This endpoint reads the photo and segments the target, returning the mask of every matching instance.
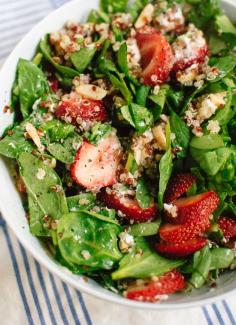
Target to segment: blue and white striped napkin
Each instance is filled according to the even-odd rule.
[[[99,325],[150,325],[154,324],[165,325],[181,325],[185,323],[193,325],[236,325],[236,299],[232,298],[208,306],[185,310],[171,311],[146,311],[133,309],[113,304],[82,294],[67,285],[44,269],[27,253],[7,226],[0,216],[0,325],[21,325],[30,324],[50,325],[92,324]],[[9,53],[26,32],[52,10],[66,2],[68,0],[0,0],[0,65]]]

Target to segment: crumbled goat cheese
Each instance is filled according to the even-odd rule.
[[[168,204],[164,203],[164,210],[172,216],[170,217],[176,218],[177,216],[177,208],[176,206],[172,204]]]
[[[193,24],[189,24],[187,33],[181,35],[177,37],[177,39],[173,42],[172,46],[174,53],[176,62],[177,61],[182,60],[185,62],[190,62],[188,61],[194,58],[195,58],[197,52],[205,46],[207,45],[206,40],[203,35],[203,32],[195,27]]]
[[[164,12],[160,13],[156,18],[155,21],[161,31],[164,33],[172,31],[176,31],[180,30],[183,26],[185,21],[182,11],[181,7],[179,5],[175,4],[170,8],[169,8]]]
[[[156,141],[157,149],[164,150],[166,149],[166,140],[165,127],[165,123],[161,123],[156,125],[152,128],[152,132],[154,137]]]
[[[137,42],[135,38],[134,38],[131,37],[126,40],[127,48],[127,54],[128,66],[131,71],[131,73],[138,76],[140,74],[141,70],[140,62],[141,60],[141,55],[138,47]]]
[[[36,177],[38,180],[43,180],[45,178],[46,174],[45,170],[41,168],[39,168],[37,172]]]
[[[119,239],[120,239],[119,243],[119,247],[122,253],[128,253],[134,245],[134,237],[126,232],[123,232],[119,234]]]
[[[150,23],[152,20],[153,15],[154,11],[154,7],[153,5],[149,3],[144,7],[135,23],[135,28],[138,29]]]
[[[87,260],[91,258],[91,253],[90,255],[89,251],[85,250],[83,250],[82,249],[81,254],[85,260]]]
[[[156,95],[158,94],[160,90],[160,86],[158,85],[156,85],[153,89],[153,94]]]
[[[211,120],[208,122],[207,129],[209,131],[211,131],[209,132],[215,134],[219,133],[220,129],[220,126],[218,121]]]
[[[25,126],[26,131],[29,136],[33,141],[37,147],[40,152],[43,152],[44,151],[44,147],[41,143],[40,137],[39,137],[37,129],[30,123],[28,121]]]
[[[145,167],[148,160],[153,158],[153,147],[152,142],[154,138],[152,131],[149,129],[139,136],[135,135],[132,140],[132,142],[131,149],[132,149],[134,153],[134,157],[137,164]]]

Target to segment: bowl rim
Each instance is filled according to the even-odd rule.
[[[110,291],[107,289],[103,292],[98,291],[96,288],[92,288],[86,285],[86,283],[76,282],[75,281],[67,270],[57,268],[55,262],[51,264],[46,261],[43,256],[38,255],[37,249],[30,245],[30,242],[22,236],[17,230],[13,223],[8,218],[8,207],[5,206],[1,198],[0,199],[0,212],[6,223],[22,245],[36,260],[54,275],[58,276],[62,280],[76,289],[97,298],[124,306],[142,309],[157,310],[168,310],[173,309],[177,310],[196,307],[199,307],[210,304],[231,296],[236,293],[236,287],[231,289],[225,293],[221,293],[213,297],[203,298],[201,300],[190,302],[171,303],[165,304],[164,302],[160,303],[147,303],[134,301],[126,299],[118,295],[109,295]],[[49,20],[56,16],[66,8],[68,8],[74,4],[82,0],[72,0],[63,5],[50,13],[36,24],[17,44],[5,61],[0,70],[1,75],[5,65],[15,57],[15,53],[17,53],[18,49],[25,40],[27,38],[37,30]],[[236,8],[236,2],[233,0],[222,0],[222,2],[233,6]]]

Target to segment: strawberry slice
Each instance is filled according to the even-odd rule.
[[[233,219],[228,217],[220,216],[218,219],[218,224],[223,233],[226,240],[228,241],[231,239],[236,238],[236,220]]]
[[[171,179],[168,185],[165,195],[165,201],[166,203],[170,203],[174,201],[180,197],[187,192],[196,181],[196,177],[193,175],[189,173],[180,173],[182,174],[178,174],[173,178]]]
[[[187,68],[193,64],[203,62],[208,53],[208,46],[204,37],[203,32],[198,29],[192,24],[189,24],[188,30],[185,34],[181,35],[173,42],[172,47],[174,53],[175,61],[174,65],[173,70],[176,71],[182,70]]]
[[[71,167],[71,175],[73,179],[76,183],[81,185],[91,190],[98,190],[104,187],[112,185],[117,182],[116,175],[120,160],[121,154],[121,147],[120,143],[118,139],[115,135],[111,135],[101,140],[97,146],[94,145],[86,141],[84,141],[82,145],[79,149],[76,155],[74,162]]]
[[[117,190],[106,189],[106,191],[104,191],[99,195],[100,200],[104,202],[109,208],[113,208],[122,212],[127,218],[131,220],[135,223],[144,222],[151,220],[155,217],[157,212],[157,208],[155,204],[154,203],[149,207],[144,209],[140,207],[138,201],[133,197],[131,197],[125,192]]]
[[[154,280],[147,279],[141,280],[140,279],[133,283],[129,285],[127,291],[124,292],[124,296],[129,299],[138,301],[149,302],[154,302],[160,300],[162,297],[162,295],[172,294],[176,292],[184,289],[185,285],[185,280],[182,274],[175,270],[173,270],[163,275],[158,277]]]
[[[171,47],[165,37],[159,32],[153,28],[149,27],[146,27],[139,30],[136,37],[137,43],[140,50],[141,57],[142,73],[142,77],[144,81],[144,84],[152,86],[165,82],[168,78],[173,66],[174,59]]]
[[[156,247],[157,252],[158,252],[168,257],[176,258],[183,257],[190,255],[204,247],[207,243],[207,239],[198,237],[188,241],[180,243],[169,243],[167,242],[157,243],[155,247]]]
[[[56,80],[56,77],[52,75],[52,77],[51,75],[48,79],[49,85],[51,89],[54,93],[56,93],[59,87],[59,82],[57,78]]]
[[[104,121],[106,118],[106,113],[105,108],[102,101],[87,99],[82,98],[78,96],[79,97],[72,97],[68,99],[64,100],[60,102],[56,109],[55,115],[60,119],[64,120],[69,123],[76,125],[80,125],[83,121]]]
[[[161,227],[159,231],[160,238],[165,241],[167,242],[174,243],[182,243],[195,238],[199,236],[202,236],[205,231],[209,229],[211,224],[208,217],[203,219],[200,219],[196,224],[194,223],[187,225],[180,225],[166,224]]]
[[[209,219],[209,217],[216,209],[219,203],[219,198],[215,191],[211,191],[185,198],[181,198],[173,202],[173,204],[177,209],[177,217],[172,217],[169,213],[167,218],[170,223],[181,224],[198,224],[202,220]]]

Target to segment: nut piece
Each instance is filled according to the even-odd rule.
[[[142,11],[137,20],[135,24],[135,28],[138,29],[146,25],[152,21],[152,17],[154,12],[154,6],[151,4],[147,4]]]
[[[164,125],[160,124],[159,124],[155,126],[154,126],[152,130],[154,137],[157,143],[158,149],[165,150],[166,148],[166,138]]]
[[[107,91],[102,88],[99,87],[91,84],[84,84],[77,87],[76,88],[76,92],[83,97],[90,99],[97,100],[101,100],[107,95]]]
[[[38,134],[37,130],[31,123],[27,122],[25,126],[25,128],[29,136],[33,141],[37,147],[40,152],[43,152],[44,151],[44,147],[41,143],[40,138]]]

